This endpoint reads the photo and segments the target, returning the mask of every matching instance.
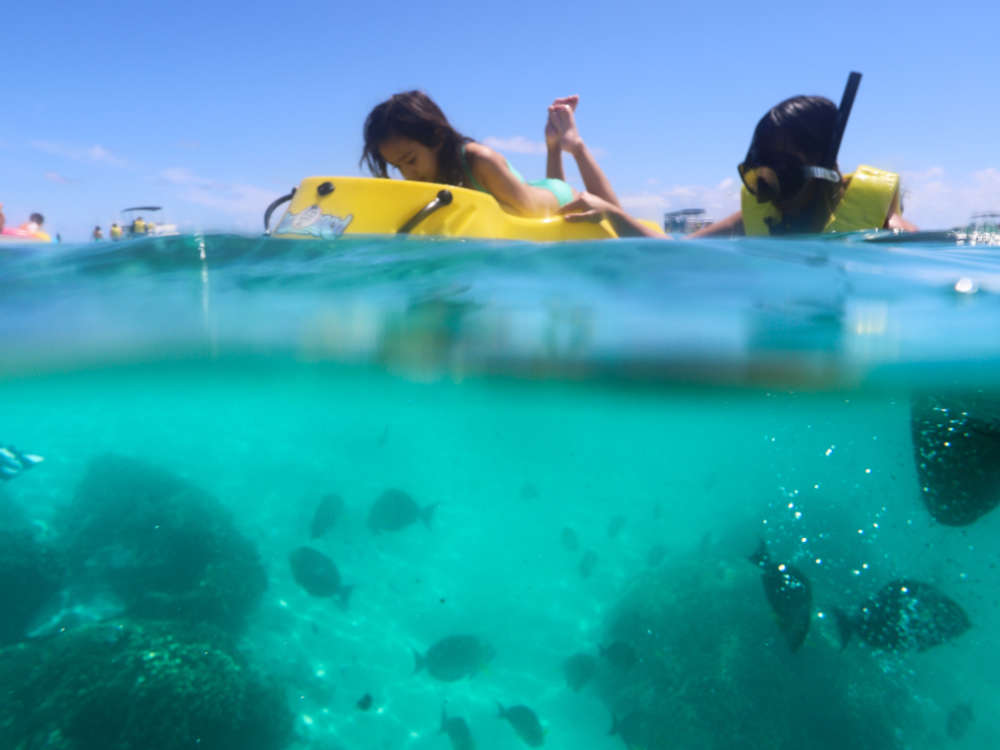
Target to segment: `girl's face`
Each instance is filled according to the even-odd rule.
[[[402,136],[390,136],[379,145],[379,152],[388,164],[396,168],[406,180],[423,181],[432,182],[437,181],[438,167],[437,148],[431,148],[415,140]]]

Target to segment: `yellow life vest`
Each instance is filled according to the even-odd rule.
[[[113,225],[110,230],[110,237],[113,239],[119,239],[122,235],[122,229],[116,225]]]
[[[862,164],[852,173],[848,175],[849,181],[843,196],[824,226],[823,233],[857,231],[883,228],[899,187],[899,175]],[[782,221],[782,213],[771,203],[758,203],[755,197],[743,186],[741,193],[741,210],[745,234],[749,236],[766,236],[770,234],[766,219],[771,218],[775,222]]]

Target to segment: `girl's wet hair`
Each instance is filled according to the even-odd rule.
[[[756,126],[750,148],[768,154],[795,151],[802,153],[811,165],[835,168],[835,164],[821,163],[826,159],[837,116],[837,106],[829,99],[819,96],[797,96],[785,100],[772,108],[761,119]]]
[[[827,157],[839,109],[831,100],[820,96],[797,96],[785,100],[770,109],[756,125],[749,153],[765,161],[767,156],[781,155],[796,151],[806,160],[804,164],[839,169],[835,161],[829,164]],[[843,184],[814,180],[816,193],[810,208],[794,216],[783,216],[782,221],[768,224],[772,235],[820,232],[843,195]]]
[[[437,180],[444,183],[462,186],[466,184],[465,171],[462,165],[462,146],[472,140],[460,133],[452,126],[436,103],[423,91],[414,90],[395,94],[389,99],[379,104],[369,113],[364,125],[364,147],[360,163],[366,166],[374,177],[388,177],[387,164],[379,150],[380,145],[389,138],[401,136],[418,142],[425,146],[438,149],[438,171]]]

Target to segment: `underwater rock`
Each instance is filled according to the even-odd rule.
[[[567,526],[562,529],[560,536],[560,540],[563,547],[570,552],[576,552],[579,548],[579,541],[577,533],[572,528]]]
[[[420,520],[429,528],[434,511],[438,507],[436,503],[420,508],[409,494],[397,489],[388,489],[381,494],[370,510],[368,520],[368,526],[373,533],[402,530]]]
[[[897,750],[921,745],[915,740],[923,737],[924,704],[911,695],[909,686],[881,668],[879,661],[863,650],[840,651],[834,637],[813,637],[809,647],[792,654],[783,639],[775,638],[775,621],[769,608],[760,606],[760,574],[739,555],[713,556],[710,560],[693,549],[654,569],[642,568],[617,601],[609,606],[603,642],[623,641],[634,647],[643,665],[626,673],[600,669],[593,680],[594,690],[616,719],[617,732],[631,749],[696,748],[703,750],[844,750]]]
[[[921,396],[911,400],[911,432],[921,497],[930,514],[940,523],[952,526],[968,525],[1000,505],[1000,400],[980,397],[944,398]]]
[[[505,709],[503,705],[498,702],[498,717],[507,720],[524,743],[531,747],[539,747],[544,744],[545,734],[538,717],[532,709],[523,705],[516,705]]]
[[[343,586],[336,565],[325,555],[310,547],[299,547],[291,553],[289,559],[293,576],[298,584],[311,595],[317,597],[336,597],[340,599],[342,604],[346,606],[350,596],[353,586]]]
[[[968,616],[958,604],[931,585],[908,579],[898,579],[887,584],[874,597],[863,602],[853,615],[834,609],[842,647],[846,647],[852,633],[857,632],[860,638],[875,649],[891,651],[922,651],[958,637],[971,626]]]
[[[45,606],[57,593],[64,581],[65,568],[61,559],[53,550],[37,541],[28,530],[0,530],[0,646],[19,641],[26,637],[29,627]]]
[[[457,635],[444,638],[432,645],[424,656],[414,650],[415,673],[426,669],[430,675],[439,680],[448,682],[472,675],[481,670],[495,655],[494,649],[476,636],[466,635]]]
[[[311,539],[316,539],[321,537],[336,524],[342,514],[344,505],[342,498],[335,494],[327,494],[321,500],[314,514],[310,527],[310,533]]]
[[[791,651],[795,652],[801,647],[807,635],[812,617],[812,601],[811,584],[804,574],[790,564],[774,562],[768,554],[765,543],[761,540],[758,550],[748,559],[763,571],[761,578],[766,598],[777,620],[779,628],[785,637]]]
[[[578,570],[582,578],[589,578],[593,573],[598,561],[598,557],[596,552],[592,550],[587,550],[582,556],[578,565]]]
[[[475,750],[475,744],[468,725],[465,720],[459,717],[448,717],[444,707],[442,708],[440,733],[447,734],[452,746],[452,750]]]
[[[607,534],[608,538],[613,539],[617,537],[623,529],[626,523],[626,517],[622,515],[617,515],[610,520],[607,530]]]
[[[177,625],[121,619],[113,622],[84,626],[61,635],[0,650],[0,684],[5,685],[5,698],[0,703],[0,748],[50,748],[54,750],[107,750],[111,748],[157,750],[282,750],[291,738],[292,718],[281,688],[259,674],[233,648],[226,635],[210,627],[178,629]]]
[[[639,660],[636,650],[630,645],[622,641],[617,641],[607,646],[602,646],[599,648],[600,656],[615,668],[624,672],[628,671],[635,667]]]
[[[954,706],[949,712],[946,721],[946,733],[949,738],[955,740],[959,740],[963,738],[967,732],[975,717],[970,703],[966,702]]]
[[[68,561],[71,577],[86,577],[90,582],[108,585],[133,617],[204,622],[238,632],[267,588],[267,577],[255,546],[239,532],[228,511],[214,497],[167,471],[141,461],[110,454],[91,460],[71,502],[59,509],[53,523]]]
[[[597,659],[589,654],[581,652],[573,655],[566,659],[563,665],[563,672],[567,684],[573,691],[578,692],[592,679],[597,670]]]

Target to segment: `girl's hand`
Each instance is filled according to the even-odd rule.
[[[591,193],[585,192],[580,194],[577,198],[559,209],[559,213],[563,215],[566,221],[573,222],[589,222],[596,223],[607,217],[609,214],[620,213],[620,209],[613,204]]]

